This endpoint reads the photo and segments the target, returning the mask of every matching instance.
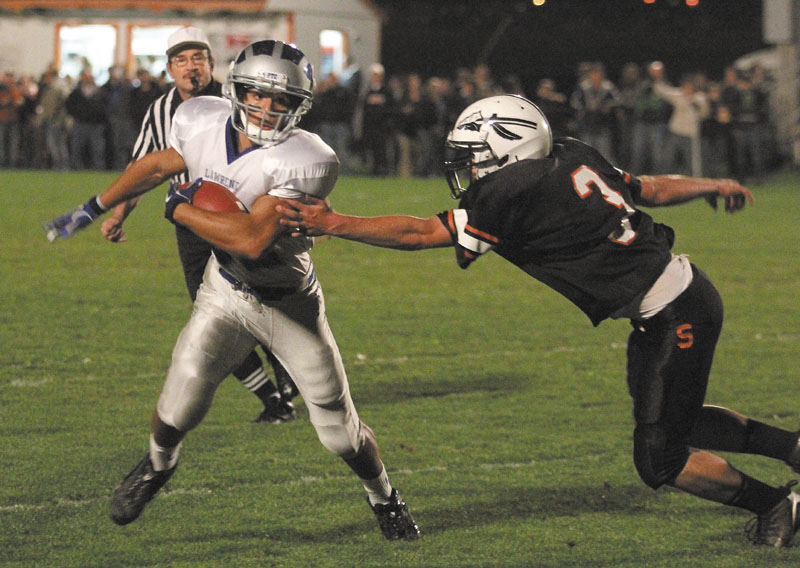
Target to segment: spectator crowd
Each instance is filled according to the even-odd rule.
[[[699,176],[759,179],[779,160],[769,106],[773,84],[761,66],[743,71],[728,67],[720,81],[713,81],[701,72],[682,75],[673,85],[662,62],[624,64],[614,82],[601,62],[579,64],[574,89],[562,93],[553,79],[540,78],[534,92],[526,92],[517,76],[496,79],[487,65],[457,69],[451,77],[388,74],[378,62],[363,70],[349,60],[342,73],[318,78],[314,104],[302,127],[319,134],[339,155],[343,173],[424,177],[440,175],[444,138],[461,110],[474,101],[493,94],[516,93],[535,101],[550,120],[555,136],[572,135],[594,146],[617,165],[632,172],[654,174],[673,172]],[[168,88],[163,77],[155,78],[142,69],[129,79],[121,67],[112,67],[106,84],[96,85],[92,74],[87,68],[74,81],[49,68],[38,80],[8,73],[0,77],[0,167],[68,169],[121,170],[128,163],[135,138],[148,105]]]
[[[108,81],[98,87],[90,70],[84,69],[77,78],[61,77],[56,69],[50,66],[37,81],[29,76],[15,77],[11,72],[0,75],[0,167],[67,170],[121,170],[128,164],[140,124],[149,104],[167,89],[163,77],[155,79],[145,70],[138,71],[135,81],[129,80],[121,67],[111,67]]]

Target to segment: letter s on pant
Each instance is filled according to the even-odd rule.
[[[694,338],[691,324],[681,324],[676,328],[676,332],[679,339],[678,347],[682,349],[687,349],[692,347]]]

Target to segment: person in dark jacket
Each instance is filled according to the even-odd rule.
[[[90,69],[85,69],[80,73],[78,84],[67,98],[66,103],[67,112],[74,120],[70,138],[70,163],[73,170],[87,169],[106,170],[105,154],[106,150],[107,100],[104,92],[98,88]]]

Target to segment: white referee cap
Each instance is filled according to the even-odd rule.
[[[205,33],[201,29],[194,27],[184,27],[177,30],[170,35],[168,39],[168,44],[166,52],[167,56],[170,57],[182,50],[190,48],[203,49],[208,49],[210,52],[210,46],[209,41]]]

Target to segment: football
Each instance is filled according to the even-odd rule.
[[[195,193],[192,200],[192,204],[197,207],[208,211],[219,212],[247,212],[246,207],[237,199],[235,195],[222,185],[207,180],[202,182],[201,186]]]

